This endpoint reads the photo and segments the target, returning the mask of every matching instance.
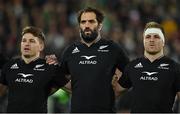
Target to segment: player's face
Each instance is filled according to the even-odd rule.
[[[152,34],[146,34],[148,35],[144,36],[144,47],[146,52],[150,54],[156,54],[160,52],[163,48],[164,46],[164,42],[163,41],[158,34],[154,33],[150,33]]]
[[[21,53],[25,58],[29,58],[33,57],[38,56],[43,49],[43,44],[41,43],[40,42],[39,38],[34,36],[32,35],[34,34],[28,33],[27,33],[23,35],[21,42]]]
[[[98,22],[96,18],[96,14],[92,12],[86,12],[81,15],[80,26],[81,37],[87,42],[91,42],[95,40],[97,37],[100,30],[99,26],[100,27],[100,25],[98,23]]]

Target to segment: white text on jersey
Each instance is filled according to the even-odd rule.
[[[79,61],[79,64],[83,64],[81,65],[86,64],[97,64],[97,61],[95,60],[89,60],[97,57],[95,55],[89,56],[84,55],[82,56],[81,57],[81,58],[85,58],[86,60]]]

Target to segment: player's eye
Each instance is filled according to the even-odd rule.
[[[93,20],[90,20],[87,22],[91,23],[95,23],[97,21]]]
[[[147,39],[151,38],[151,35],[146,35],[145,38]]]
[[[79,23],[84,24],[87,22],[84,20],[83,20]]]
[[[160,39],[160,36],[158,35],[154,35],[154,38]]]
[[[31,44],[32,43],[33,43],[37,42],[33,39],[30,39]]]
[[[26,39],[22,39],[21,43],[22,42],[26,42],[27,40]]]

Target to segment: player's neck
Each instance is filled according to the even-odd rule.
[[[151,62],[155,61],[155,60],[160,58],[164,56],[163,50],[161,51],[160,52],[156,54],[151,54],[146,52],[145,50],[144,55],[144,56],[150,60]]]
[[[81,39],[81,42],[88,46],[89,47],[94,43],[98,42],[101,38],[100,33],[95,40],[89,43],[88,43]]]
[[[38,54],[35,56],[27,58],[24,56],[23,55],[21,56],[25,63],[28,64],[33,61],[34,61],[40,57],[40,55]]]

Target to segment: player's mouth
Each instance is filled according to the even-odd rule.
[[[26,48],[28,47],[24,48],[24,51],[27,51],[25,52],[30,51],[30,48]]]

